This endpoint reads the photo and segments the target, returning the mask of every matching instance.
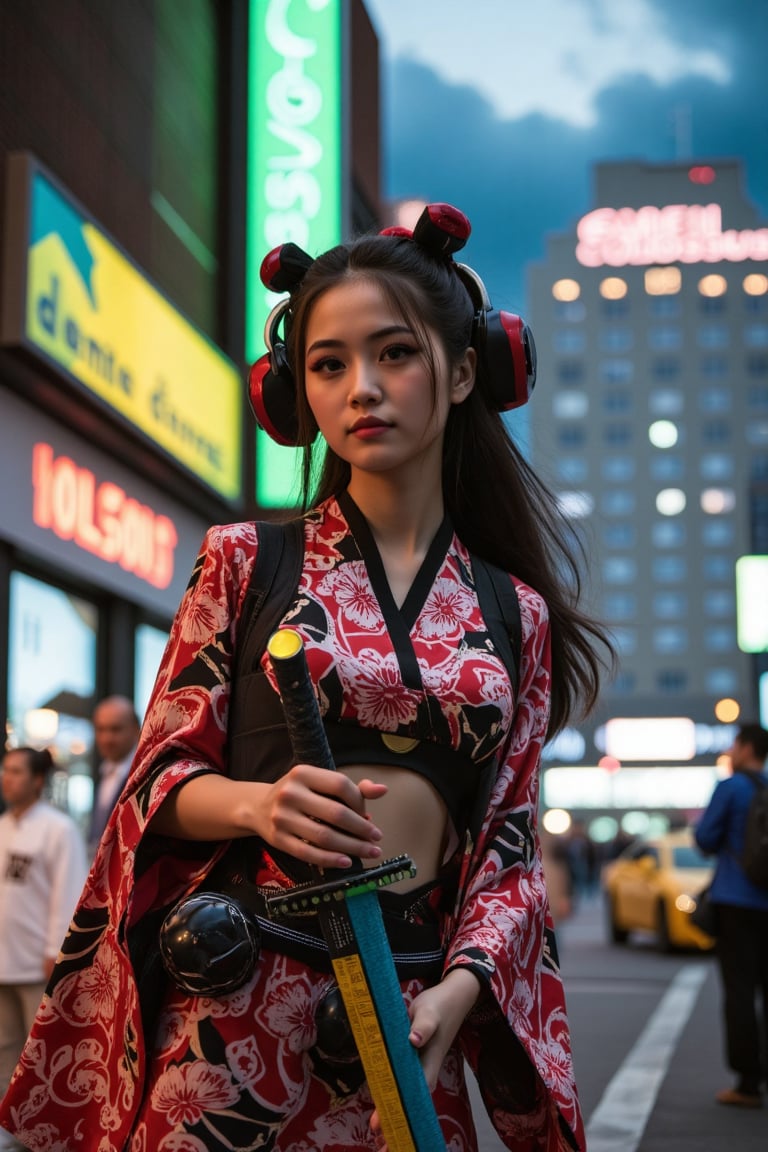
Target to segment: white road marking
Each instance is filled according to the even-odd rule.
[[[694,964],[679,971],[620,1068],[611,1080],[588,1122],[586,1131],[588,1152],[636,1152],[679,1038],[693,1010],[700,990],[710,969],[706,964]]]

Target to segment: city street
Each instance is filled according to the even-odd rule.
[[[768,1144],[768,1109],[752,1112],[716,1105],[713,1094],[733,1081],[723,1062],[719,1006],[721,997],[714,958],[692,953],[662,955],[649,938],[620,948],[607,943],[600,900],[596,895],[583,903],[571,920],[559,926],[558,937],[570,1016],[576,1070],[587,1129],[589,1152],[764,1152]],[[476,1109],[480,1152],[501,1152],[503,1146],[487,1121],[481,1102]]]

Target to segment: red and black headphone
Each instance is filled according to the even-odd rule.
[[[448,261],[462,280],[475,308],[470,342],[483,362],[485,379],[490,390],[489,403],[498,413],[523,406],[529,399],[536,381],[536,350],[531,330],[518,315],[494,309],[481,279],[470,267],[452,260],[453,253],[465,246],[471,230],[467,216],[448,204],[432,204],[425,208],[413,231],[400,227],[385,228],[380,234],[417,243],[436,258]],[[252,367],[249,374],[249,399],[256,421],[278,444],[289,446],[306,446],[314,437],[317,428],[310,428],[304,436],[299,433],[296,403],[296,386],[286,347],[286,326],[290,324],[291,296],[275,305],[265,324],[265,343],[268,350]],[[272,250],[261,263],[260,278],[271,291],[294,293],[314,260],[294,244],[288,243]]]

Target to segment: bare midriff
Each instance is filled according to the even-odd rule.
[[[445,804],[432,784],[424,777],[408,769],[378,765],[356,765],[343,767],[344,773],[356,783],[365,778],[387,784],[389,790],[382,798],[368,802],[368,812],[382,833],[382,858],[362,860],[365,866],[373,866],[391,857],[406,854],[411,857],[416,867],[416,877],[398,883],[397,890],[406,891],[434,880],[439,874],[448,843],[450,828],[450,821]]]

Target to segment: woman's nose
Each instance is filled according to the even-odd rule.
[[[369,402],[379,397],[381,392],[376,365],[366,361],[359,361],[353,368],[351,375],[349,390],[349,398],[351,402]]]

